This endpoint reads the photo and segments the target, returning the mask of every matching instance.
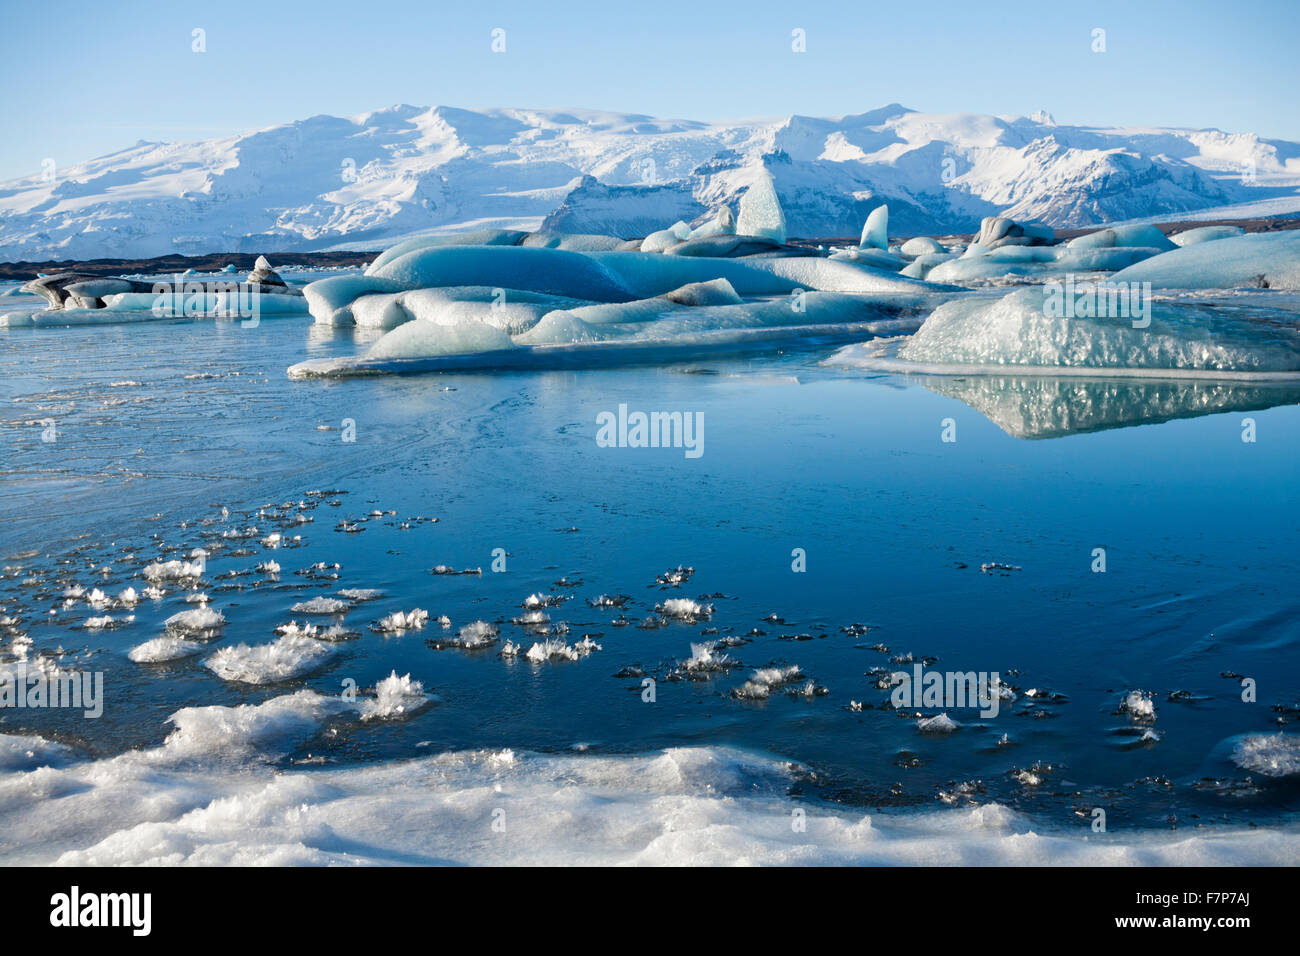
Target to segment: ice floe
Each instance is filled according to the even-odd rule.
[[[169,633],[186,634],[212,633],[221,629],[225,623],[225,618],[222,612],[204,605],[196,608],[171,615],[164,621],[164,627]]]
[[[351,609],[352,603],[347,600],[325,596],[317,596],[307,600],[295,603],[290,610],[296,613],[315,615],[337,615],[342,614]]]
[[[733,696],[745,699],[763,700],[768,698],[775,691],[803,678],[804,674],[797,665],[765,667],[755,670],[744,684],[732,691]]]
[[[429,617],[428,611],[417,608],[407,612],[395,611],[375,622],[370,626],[375,632],[400,634],[408,630],[416,630],[421,629],[427,624]]]
[[[534,643],[523,656],[532,663],[542,663],[555,660],[563,660],[576,661],[596,651],[600,651],[602,647],[589,636],[585,637],[571,646],[561,639],[547,639]]]
[[[407,716],[415,712],[430,702],[430,696],[425,693],[421,682],[412,680],[409,673],[399,677],[394,670],[389,677],[377,682],[374,697],[365,699],[359,704],[360,720],[390,719]]]
[[[1201,227],[1170,234],[1168,239],[1177,246],[1189,246],[1204,242],[1212,241],[1244,235],[1244,230],[1239,226],[1220,225]]]
[[[1232,753],[1232,760],[1242,769],[1272,777],[1294,777],[1300,774],[1300,737],[1281,733],[1268,734],[1253,734],[1245,736],[1237,742]]]
[[[656,611],[668,617],[690,623],[700,620],[706,620],[713,615],[714,608],[710,605],[687,598],[670,598],[655,607]]]
[[[0,823],[7,835],[6,860],[13,864],[118,865],[383,864],[457,863],[547,865],[921,864],[937,860],[998,865],[1290,865],[1300,853],[1300,827],[1290,824],[1256,830],[1246,826],[1089,834],[1085,828],[1052,826],[995,803],[902,813],[875,813],[789,796],[797,768],[782,760],[720,747],[687,747],[640,755],[548,754],[491,750],[444,752],[398,762],[308,771],[261,768],[253,758],[275,755],[349,710],[341,701],[305,691],[252,705],[186,708],[171,717],[174,729],[162,746],[89,761],[38,738],[0,736]],[[504,815],[510,837],[492,838],[489,824]],[[806,813],[807,829],[796,833],[789,824],[796,807]],[[59,792],[59,800],[30,800],[34,788]]]
[[[142,571],[143,576],[151,582],[182,581],[200,578],[204,572],[204,566],[202,562],[190,562],[175,559],[164,561],[154,562],[146,566]]]
[[[295,630],[284,635],[272,643],[252,646],[243,643],[221,648],[204,662],[204,666],[224,680],[254,684],[264,684],[288,680],[297,677],[314,669],[333,653],[333,648],[328,644]]]
[[[203,643],[176,635],[169,634],[154,638],[132,648],[128,653],[128,659],[138,663],[156,663],[188,658],[201,652],[206,647]]]

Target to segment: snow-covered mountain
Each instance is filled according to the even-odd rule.
[[[869,209],[888,201],[892,234],[966,232],[994,212],[1066,227],[1181,214],[1247,201],[1300,211],[1300,144],[1214,130],[1090,128],[1056,125],[1045,112],[1026,117],[925,114],[896,105],[831,120],[807,117],[716,124],[583,110],[421,108],[403,105],[350,118],[320,116],[243,135],[189,143],[146,143],[84,163],[0,184],[0,259],[139,257],[176,253],[378,247],[413,234],[486,226],[642,235],[737,199],[764,169],[773,177],[793,236],[856,236]]]

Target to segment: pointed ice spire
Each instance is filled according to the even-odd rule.
[[[764,171],[742,196],[739,205],[739,214],[736,221],[736,234],[744,236],[756,236],[766,238],[778,243],[785,243],[787,236],[785,218],[771,176]]]
[[[888,209],[885,203],[876,208],[868,215],[862,231],[859,248],[876,248],[888,251]]]
[[[273,285],[287,285],[271,266],[268,260],[263,255],[259,255],[255,263],[254,269],[249,275],[246,281],[250,284]]]

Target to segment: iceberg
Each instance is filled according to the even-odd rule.
[[[703,306],[733,304],[739,304],[743,301],[726,279],[717,279],[706,282],[691,283],[665,294],[664,298],[673,303],[691,306]]]
[[[919,323],[918,313],[929,297],[889,294],[874,296],[807,291],[798,299],[785,296],[735,304],[685,305],[675,297],[703,303],[725,295],[719,284],[708,293],[689,287],[669,295],[626,303],[592,305],[548,312],[534,328],[513,337],[475,320],[449,326],[417,320],[389,332],[361,356],[309,360],[289,367],[289,378],[332,377],[381,373],[461,369],[607,366],[702,357],[721,351],[731,352],[770,347],[770,343],[838,342],[914,331]]]
[[[724,278],[742,296],[787,295],[797,290],[874,293],[886,292],[915,293],[944,288],[884,272],[850,260],[815,257],[785,257],[730,259],[713,259],[685,256],[667,256],[621,252],[591,254],[591,258],[613,273],[633,294],[630,298],[647,298],[662,295],[684,285]]]
[[[570,234],[546,231],[527,234],[519,244],[524,247],[555,249],[580,252],[605,251],[614,251],[622,246],[624,240],[615,236],[592,234]]]
[[[720,233],[683,241],[690,228],[679,222],[667,231],[674,239],[666,254],[606,249],[587,252],[526,246],[427,246],[390,259],[367,276],[333,276],[308,285],[303,294],[317,323],[332,325],[353,324],[386,332],[363,356],[309,360],[290,367],[293,378],[449,368],[525,367],[642,361],[651,356],[680,358],[778,341],[833,340],[914,330],[920,308],[933,305],[932,293],[958,290],[895,274],[905,260],[882,249],[853,250],[844,258],[826,258],[810,250],[783,247],[771,239]],[[720,212],[714,224],[727,228],[728,215]]]
[[[351,312],[355,323],[358,327],[369,328],[390,329],[411,320],[412,316],[402,306],[400,293],[364,294],[351,303]]]
[[[1117,282],[1151,282],[1154,287],[1172,289],[1216,289],[1249,288],[1300,290],[1300,229],[1276,232],[1251,234],[1182,246],[1119,271],[1112,278]]]
[[[860,239],[859,247],[863,249],[873,248],[888,251],[888,207],[885,203],[872,210],[866,219]],[[929,251],[943,251],[941,249]]]
[[[514,342],[506,332],[478,321],[468,320],[452,323],[443,323],[421,319],[403,325],[386,334],[372,345],[365,357],[372,359],[390,359],[435,356],[483,352],[514,348]]]
[[[401,292],[405,290],[403,284],[393,280],[379,279],[369,275],[345,275],[331,277],[315,281],[304,287],[303,292],[310,313],[317,324],[332,325],[353,325],[355,320],[350,305],[364,295]]]
[[[787,238],[786,220],[771,176],[764,171],[741,197],[735,231],[738,235],[763,237],[783,245]]]
[[[255,261],[253,269],[245,281],[251,285],[258,285],[287,287],[287,285],[280,275],[276,272],[264,255],[259,255]]]
[[[288,287],[263,256],[258,256],[254,270],[242,284],[222,279],[187,279],[193,269],[176,279],[156,281],[99,276],[70,272],[39,276],[20,287],[20,291],[40,296],[48,302],[51,311],[73,308],[99,310],[106,307],[104,297],[138,293],[148,298],[147,309],[151,310],[161,297],[173,303],[168,310],[180,313],[179,303],[193,300],[211,302],[214,297],[225,299],[248,299],[255,296],[260,302],[277,297],[298,298],[300,291]]]
[[[157,305],[162,318],[185,315],[216,315],[238,309],[241,297],[245,305],[255,302],[255,307],[261,315],[302,313],[308,310],[307,303],[303,297],[298,295],[272,294],[263,295],[256,291],[242,292],[229,292],[188,291],[161,295],[151,292],[129,292],[109,294],[103,297],[105,309],[118,312],[154,312]]]
[[[402,294],[400,298],[403,310],[413,318],[443,324],[456,324],[467,321],[478,321],[513,335],[533,327],[547,312],[592,304],[590,300],[556,296],[516,289],[475,286],[420,289]]]
[[[403,289],[473,285],[515,289],[608,302],[625,301],[634,297],[620,280],[602,265],[600,257],[635,255],[631,253],[613,252],[587,254],[557,249],[495,246],[458,246],[428,248],[409,252],[374,269],[366,280],[382,279],[396,283]]]
[[[1027,246],[1049,244],[1055,241],[1055,233],[1051,227],[1037,223],[1020,223],[1005,217],[994,216],[984,218],[981,222],[981,228],[975,240],[967,250],[968,255],[974,254],[1008,245],[1022,245]]]
[[[1170,241],[1177,246],[1188,246],[1200,243],[1245,235],[1244,229],[1236,226],[1221,225],[1201,227],[1183,231],[1169,236]]]
[[[735,216],[729,207],[723,205],[716,215],[691,231],[687,239],[693,239],[706,238],[721,235],[734,235],[737,229]]]
[[[1167,251],[1176,247],[1156,225],[1126,225],[1106,228],[1071,239],[1065,244],[1069,249],[1093,249],[1123,247],[1141,247]]]
[[[1141,247],[1090,247],[1078,248],[1067,246],[1000,246],[991,250],[971,252],[959,257],[938,261],[928,268],[902,273],[913,276],[920,270],[928,282],[965,283],[1011,279],[1031,280],[1070,273],[1116,271],[1160,254],[1160,249]]]
[[[942,254],[948,252],[943,245],[931,237],[919,236],[910,239],[902,244],[900,251],[903,255],[915,258],[929,254]]]
[[[857,263],[872,268],[879,269],[889,272],[899,272],[908,264],[905,258],[885,250],[876,248],[849,247],[844,249],[838,249],[829,256],[831,260],[844,260]]]
[[[692,229],[684,222],[678,221],[672,227],[649,234],[640,244],[639,251],[649,253],[661,252],[677,244],[692,238]]]
[[[1147,302],[1146,324],[1126,317],[1060,316],[1048,288],[1025,288],[996,299],[968,297],[943,303],[928,317],[914,336],[897,350],[899,360],[931,366],[994,367],[1016,366],[1102,370],[1132,369],[1190,372],[1294,373],[1300,370],[1300,329],[1294,313],[1262,306],[1245,310],[1199,301]]]
[[[494,229],[480,229],[441,235],[416,237],[397,244],[385,250],[371,262],[365,271],[365,275],[372,275],[388,263],[408,253],[424,249],[454,246],[513,246],[519,244],[529,234],[523,231]]]
[[[928,278],[933,269],[942,263],[957,259],[959,255],[953,252],[946,252],[942,253],[930,253],[919,255],[900,271],[900,275],[923,280]]]
[[[566,243],[545,238],[546,245],[507,245],[429,244],[431,238],[400,244],[410,250],[394,257],[380,256],[364,275],[331,276],[306,285],[302,296],[316,324],[391,329],[423,316],[439,320],[475,318],[515,334],[537,324],[545,309],[569,309],[580,303],[617,303],[662,296],[685,286],[724,280],[741,296],[785,295],[804,290],[869,293],[894,292],[913,294],[934,287],[897,273],[907,260],[881,249],[855,249],[828,259],[807,248],[787,247],[771,237],[735,235],[724,231],[692,238],[690,227],[680,222],[664,232],[666,239],[659,252],[632,252],[612,237],[575,237],[586,252],[554,247]],[[720,230],[729,227],[729,213],[724,209],[713,222]],[[659,248],[651,236],[641,248]],[[476,303],[453,307],[452,302]]]

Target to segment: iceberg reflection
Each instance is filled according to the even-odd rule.
[[[1010,436],[1026,439],[1042,439],[1235,411],[1257,411],[1281,405],[1300,404],[1300,380],[1280,382],[1169,378],[1098,378],[1039,376],[1024,374],[955,376],[914,374],[908,377],[936,393],[955,398],[976,409]]]

